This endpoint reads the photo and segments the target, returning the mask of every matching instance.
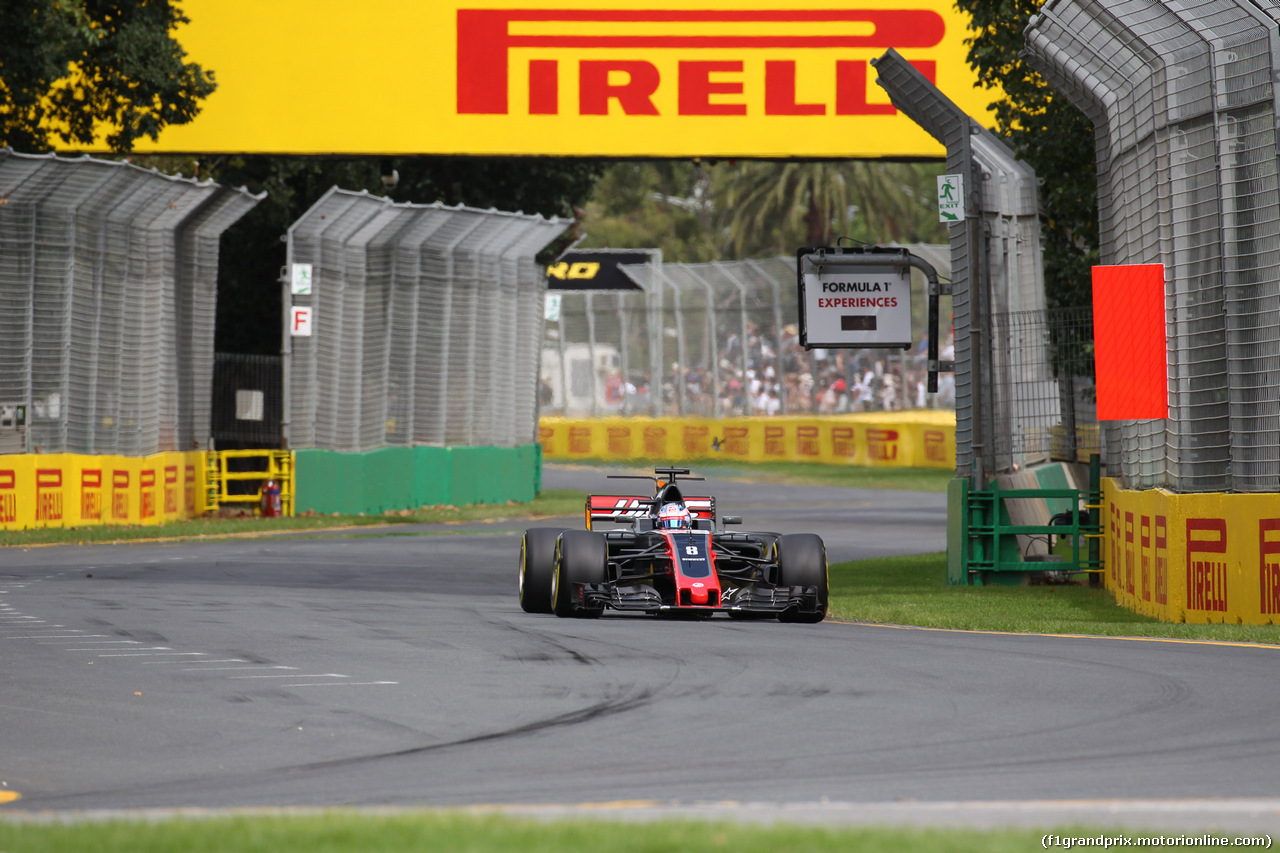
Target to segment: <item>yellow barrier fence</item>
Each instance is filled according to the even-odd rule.
[[[1103,480],[1103,513],[1106,584],[1118,603],[1130,609],[1169,622],[1207,623],[1280,624],[1280,494],[1173,494],[1162,490],[1132,491],[1120,489],[1114,480]]]
[[[231,503],[249,504],[257,507],[261,500],[262,488],[267,481],[273,481],[280,491],[281,516],[294,516],[295,457],[293,451],[255,449],[218,451],[209,455],[208,478],[214,507]],[[235,483],[246,484],[251,488],[236,488]],[[239,460],[246,464],[238,466],[232,460]]]
[[[750,417],[727,419],[657,418],[619,418],[573,419],[543,417],[538,424],[544,459],[619,461],[640,458],[679,462],[707,459],[736,459],[749,462],[783,461],[812,462],[836,465],[925,467],[955,470],[955,421],[953,412],[924,411],[819,417]]]
[[[205,463],[203,452],[160,453],[145,457],[63,454],[29,454],[0,456],[0,529],[146,524],[155,525],[203,514],[207,508],[204,485]]]

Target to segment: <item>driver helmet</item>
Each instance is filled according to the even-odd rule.
[[[661,529],[687,529],[691,527],[691,517],[689,511],[680,503],[673,502],[663,505],[659,512],[657,526]]]

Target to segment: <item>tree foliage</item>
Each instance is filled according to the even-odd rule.
[[[1093,128],[1089,120],[1027,64],[1020,54],[1025,45],[1024,32],[1030,18],[1040,7],[1038,0],[958,0],[958,7],[972,17],[968,59],[983,86],[1003,88],[1005,97],[993,104],[998,127],[1018,156],[1034,168],[1041,182],[1042,229],[1047,299],[1051,306],[1087,305],[1090,301],[1090,268],[1098,262],[1097,177]]]
[[[48,152],[58,139],[63,146],[90,146],[102,131],[110,149],[127,153],[142,135],[155,140],[165,125],[189,123],[199,111],[199,102],[215,90],[213,74],[185,60],[185,53],[173,36],[174,28],[188,20],[174,3],[154,0],[6,0],[0,7],[0,143],[25,152]]]
[[[662,159],[658,161],[622,161],[609,166],[595,186],[580,218],[586,237],[583,247],[630,248],[657,248],[663,251],[665,259],[680,262],[702,262],[719,259],[714,208],[710,196],[710,171],[703,163]]]
[[[864,243],[946,242],[946,231],[937,221],[933,187],[944,166],[940,163],[898,163],[874,161],[751,161],[708,164],[679,161],[628,162],[613,165],[597,185],[584,217],[587,246],[622,248],[661,248],[669,261],[694,262],[791,254],[800,246],[831,245],[841,237]]]

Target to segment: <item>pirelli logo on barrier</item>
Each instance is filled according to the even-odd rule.
[[[651,426],[646,426],[643,431],[644,454],[652,458],[664,456],[667,451],[667,429],[663,427]]]
[[[163,468],[164,482],[164,513],[169,514],[176,514],[179,510],[178,496],[179,492],[177,465]]]
[[[1262,614],[1275,615],[1280,614],[1280,518],[1266,518],[1259,521],[1260,564],[1259,569],[1260,591],[1260,609]]]
[[[103,498],[102,494],[103,480],[102,469],[81,469],[80,508],[81,519],[87,521],[100,521],[103,516]]]
[[[1227,550],[1227,524],[1224,518],[1189,518],[1186,522],[1187,578],[1187,609],[1192,610],[1214,612],[1226,612],[1228,605],[1227,568],[1225,557]]]
[[[112,472],[111,516],[113,520],[124,521],[129,520],[129,501],[130,471],[117,469]]]
[[[682,429],[682,444],[684,453],[690,455],[705,455],[710,448],[711,437],[709,427],[702,425],[685,425]]]
[[[631,427],[608,427],[606,431],[608,453],[612,455],[631,456]]]
[[[197,488],[196,467],[193,465],[184,465],[184,492],[186,513],[190,516],[194,517],[196,513]]]
[[[899,434],[897,430],[885,429],[868,429],[866,434],[867,438],[867,452],[869,461],[891,462],[896,460],[898,455],[898,444]]]
[[[1124,583],[1125,591],[1131,596],[1135,594],[1136,586],[1135,535],[1134,526],[1134,512],[1124,512],[1124,566],[1125,570]]]
[[[140,472],[139,480],[140,494],[140,516],[143,520],[155,517],[156,513],[156,488],[157,477],[155,469],[145,469]]]
[[[833,456],[853,459],[856,455],[857,449],[854,429],[850,427],[833,427],[831,431],[832,447]]]
[[[1149,515],[1144,513],[1138,515],[1139,566],[1136,594],[1144,601],[1163,607],[1168,604],[1168,521],[1166,515]]]
[[[930,462],[945,463],[949,460],[947,456],[948,438],[947,434],[939,430],[925,430],[923,436],[925,458]]]
[[[797,454],[803,457],[817,457],[821,455],[820,442],[819,438],[820,432],[817,426],[796,426],[796,442]]]
[[[725,427],[721,448],[722,452],[734,456],[747,457],[750,453],[750,431],[748,427]]]
[[[1120,568],[1122,564],[1121,549],[1122,534],[1120,524],[1120,507],[1115,503],[1110,503],[1109,507],[1107,523],[1109,527],[1110,557],[1108,561],[1108,572],[1112,586],[1120,588]]]
[[[1154,598],[1157,605],[1164,606],[1168,605],[1168,527],[1167,516],[1157,514],[1154,518]]]
[[[37,469],[35,473],[36,495],[36,520],[40,522],[61,521],[63,516],[63,473],[61,469]]]
[[[591,451],[592,427],[570,426],[568,438],[569,445],[568,449],[570,454],[589,454]]]
[[[17,521],[17,507],[16,474],[15,470],[0,470],[0,523],[11,523]]]
[[[1149,602],[1152,600],[1152,585],[1153,563],[1151,551],[1152,540],[1151,517],[1142,514],[1139,525],[1141,550],[1140,590],[1142,599]]]
[[[787,455],[785,440],[785,432],[784,428],[775,426],[764,426],[765,450],[765,456],[784,457]]]

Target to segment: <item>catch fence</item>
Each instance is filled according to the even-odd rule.
[[[263,198],[208,182],[165,176],[124,162],[20,154],[0,148],[0,452],[107,453],[140,456],[164,451],[204,449],[209,434],[218,253],[221,234]]]
[[[1093,349],[1092,311],[1087,307],[992,313],[993,384],[989,391],[996,402],[992,445],[1002,471],[1017,471],[1045,461],[1088,461],[1089,455],[1101,453],[1101,435],[1097,419]]]
[[[515,447],[536,441],[538,347],[543,335],[543,300],[547,282],[534,257],[568,228],[570,220],[439,205],[394,204],[385,198],[333,188],[289,229],[284,298],[286,303],[284,432],[287,447],[363,452],[385,447],[474,445]],[[305,322],[293,315],[300,309],[310,312]],[[309,326],[310,335],[295,334]]]
[[[913,273],[913,327],[916,343],[910,350],[806,350],[799,344],[796,266],[795,257],[690,264],[662,262],[656,255],[647,263],[628,263],[619,268],[636,283],[637,290],[580,290],[552,292],[541,362],[541,412],[571,417],[615,415],[730,417],[752,415],[822,414],[954,407],[954,377],[944,373],[936,395],[925,394],[927,348],[925,282],[920,272]],[[908,246],[944,272],[949,268],[946,246]],[[944,331],[943,358],[952,358],[950,334]]]
[[[1166,312],[1169,341],[1169,414],[1166,419],[1119,421],[1109,428],[1107,470],[1130,488],[1163,487],[1176,492],[1280,492],[1280,291],[1280,190],[1274,83],[1280,51],[1280,7],[1262,0],[1208,0],[1193,4],[1139,0],[1048,0],[1027,28],[1027,51],[1033,64],[1093,121],[1097,150],[1101,259],[1104,264],[1163,263],[1166,276]]]

